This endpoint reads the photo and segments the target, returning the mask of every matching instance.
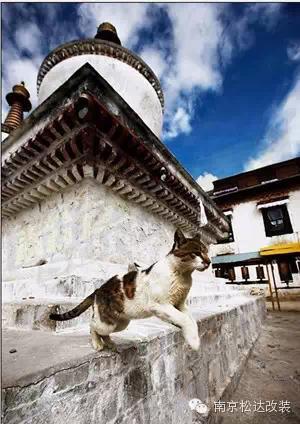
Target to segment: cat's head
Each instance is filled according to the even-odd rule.
[[[201,242],[199,234],[192,238],[185,237],[182,231],[178,229],[175,233],[174,238],[174,243],[170,254],[174,255],[178,264],[182,269],[197,270],[202,271],[208,268],[211,262],[208,256],[208,250],[206,246]]]

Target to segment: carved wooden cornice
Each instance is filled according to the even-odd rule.
[[[162,89],[159,81],[150,67],[138,56],[124,47],[108,41],[99,39],[87,39],[85,40],[77,40],[63,44],[49,53],[42,63],[40,67],[37,79],[37,88],[38,92],[43,79],[48,72],[56,65],[64,60],[74,56],[85,55],[89,54],[106,56],[111,57],[127,64],[136,70],[146,78],[156,92],[163,110],[164,106],[164,98]]]
[[[183,229],[194,233],[201,231],[204,242],[211,243],[223,237],[228,227],[227,220],[208,197],[192,179],[188,180],[176,161],[135,114],[130,108],[130,122],[136,120],[136,130],[130,128],[120,110],[116,115],[102,99],[91,90],[87,90],[88,84],[84,83],[85,88],[59,107],[50,103],[38,107],[44,110],[52,109],[58,111],[46,119],[43,127],[28,138],[21,127],[20,132],[10,136],[4,143],[5,151],[2,173],[2,215],[8,217],[21,210],[41,201],[55,191],[59,192],[85,178],[89,178],[108,187],[119,195],[144,207]],[[204,227],[200,227],[200,199],[203,202],[209,223]],[[114,91],[97,73],[97,78],[102,81],[102,96],[107,86],[111,93]],[[114,92],[120,104],[127,104]],[[142,137],[147,133],[152,143]],[[139,125],[147,131],[143,134],[139,129]],[[83,71],[79,70],[76,74],[80,75]],[[73,84],[77,85],[76,76]],[[89,71],[90,67],[83,68]]]

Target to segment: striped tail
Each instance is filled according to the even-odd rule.
[[[63,321],[72,319],[77,317],[87,310],[93,303],[95,294],[95,292],[94,292],[85,299],[78,305],[73,309],[65,313],[61,314],[55,314],[51,313],[49,317],[52,320],[59,321]]]

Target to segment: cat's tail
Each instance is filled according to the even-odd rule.
[[[77,317],[87,310],[93,303],[95,295],[95,291],[85,299],[78,305],[73,309],[65,313],[61,314],[55,314],[51,313],[48,317],[52,320],[59,321],[63,321],[72,319]]]

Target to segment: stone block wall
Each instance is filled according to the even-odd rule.
[[[264,299],[252,297],[245,301],[209,314],[198,311],[194,315],[198,322],[201,344],[198,352],[191,351],[184,342],[180,330],[163,323],[153,322],[147,319],[147,325],[140,325],[134,329],[133,334],[139,334],[131,340],[128,336],[117,335],[119,352],[88,353],[79,358],[51,366],[35,375],[28,375],[19,381],[7,383],[3,391],[3,404],[4,424],[59,424],[63,423],[86,424],[165,424],[178,423],[183,424],[202,423],[202,417],[189,409],[189,401],[194,398],[200,399],[209,406],[210,414],[206,422],[214,422],[213,409],[214,401],[219,400],[225,392],[229,395],[241,372],[246,359],[260,331],[265,312]],[[57,344],[68,343],[66,350],[76,349],[76,345],[84,343],[78,339],[74,342],[64,334],[51,343],[53,350]]]

